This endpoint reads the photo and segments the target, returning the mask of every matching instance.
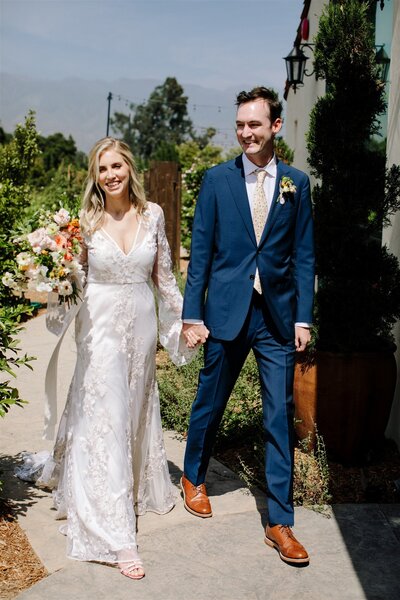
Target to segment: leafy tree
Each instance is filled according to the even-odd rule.
[[[204,134],[200,135],[196,135],[195,138],[194,138],[198,145],[201,149],[205,148],[207,145],[211,144],[212,139],[215,137],[217,130],[213,127],[208,127],[204,133]]]
[[[5,132],[5,130],[0,125],[0,145],[3,145],[11,141],[12,137],[12,134]]]
[[[61,133],[57,133],[44,137],[39,135],[38,144],[42,153],[43,165],[44,169],[47,170],[55,169],[63,162],[74,162],[77,154],[77,150],[75,142],[71,136],[67,138]]]
[[[113,131],[121,136],[130,146],[134,154],[146,162],[157,155],[158,150],[165,155],[168,147],[168,156],[172,151],[172,147],[180,144],[194,136],[192,122],[188,116],[187,107],[188,98],[184,94],[183,88],[174,77],[167,77],[164,83],[156,87],[149,97],[148,101],[140,105],[130,105],[135,114],[132,119],[128,116],[121,113],[116,113],[111,121]],[[159,147],[164,148],[161,152]]]
[[[58,169],[63,165],[67,168],[71,167],[85,169],[87,164],[87,159],[85,154],[77,150],[74,139],[70,136],[67,138],[61,133],[55,133],[46,137],[42,136],[38,136],[38,145],[40,152],[36,157],[30,173],[30,183],[37,189],[43,188],[50,184]]]
[[[152,160],[161,161],[170,161],[179,162],[179,157],[176,146],[166,141],[162,140],[153,153],[151,157]]]
[[[138,155],[137,148],[137,136],[134,131],[131,114],[126,115],[126,114],[119,112],[115,112],[113,117],[111,117],[110,122],[111,128],[115,134],[129,146],[136,157]],[[135,104],[130,104],[129,108],[132,113],[135,111]]]

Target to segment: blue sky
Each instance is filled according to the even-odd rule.
[[[103,0],[0,0],[1,14],[1,39],[0,70],[20,76],[54,80],[77,76],[86,79],[116,80],[121,77],[132,78],[153,78],[163,80],[168,76],[175,76],[180,81],[219,89],[234,86],[239,82],[271,85],[282,91],[285,79],[285,68],[283,58],[292,47],[304,0]]]

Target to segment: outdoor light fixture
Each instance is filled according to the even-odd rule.
[[[304,76],[310,76],[314,74],[314,70],[309,73],[306,69],[306,62],[309,58],[303,53],[303,48],[313,49],[314,44],[302,43],[304,44],[295,44],[292,50],[284,59],[286,64],[287,76],[287,83],[289,87],[293,87],[294,94],[296,93],[296,89],[303,85]],[[376,46],[376,62],[379,67],[378,75],[380,80],[384,83],[386,83],[390,64],[390,59],[384,49],[384,45]]]
[[[306,62],[309,58],[303,53],[303,48],[306,47],[312,50],[314,44],[295,44],[291,52],[284,58],[286,65],[288,85],[293,87],[294,92],[295,94],[297,88],[303,85],[304,76],[310,76],[314,74],[314,71],[310,72],[306,71]]]
[[[387,82],[388,74],[390,63],[390,59],[384,49],[384,45],[376,46],[377,49],[376,54],[376,62],[379,67],[378,75],[380,80],[385,84]]]

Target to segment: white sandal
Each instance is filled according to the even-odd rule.
[[[143,562],[139,558],[126,563],[124,566],[119,565],[119,567],[121,574],[131,579],[138,580],[142,579],[145,575],[143,567]]]

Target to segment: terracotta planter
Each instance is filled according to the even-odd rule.
[[[396,383],[397,369],[394,355],[389,353],[366,353],[340,354],[325,352],[317,352],[315,364],[310,367],[300,361],[296,364],[294,387],[296,430],[298,438],[303,439],[310,433],[314,442],[314,422],[323,437],[328,453],[333,458],[347,464],[363,462],[370,451],[382,441],[389,416]]]

